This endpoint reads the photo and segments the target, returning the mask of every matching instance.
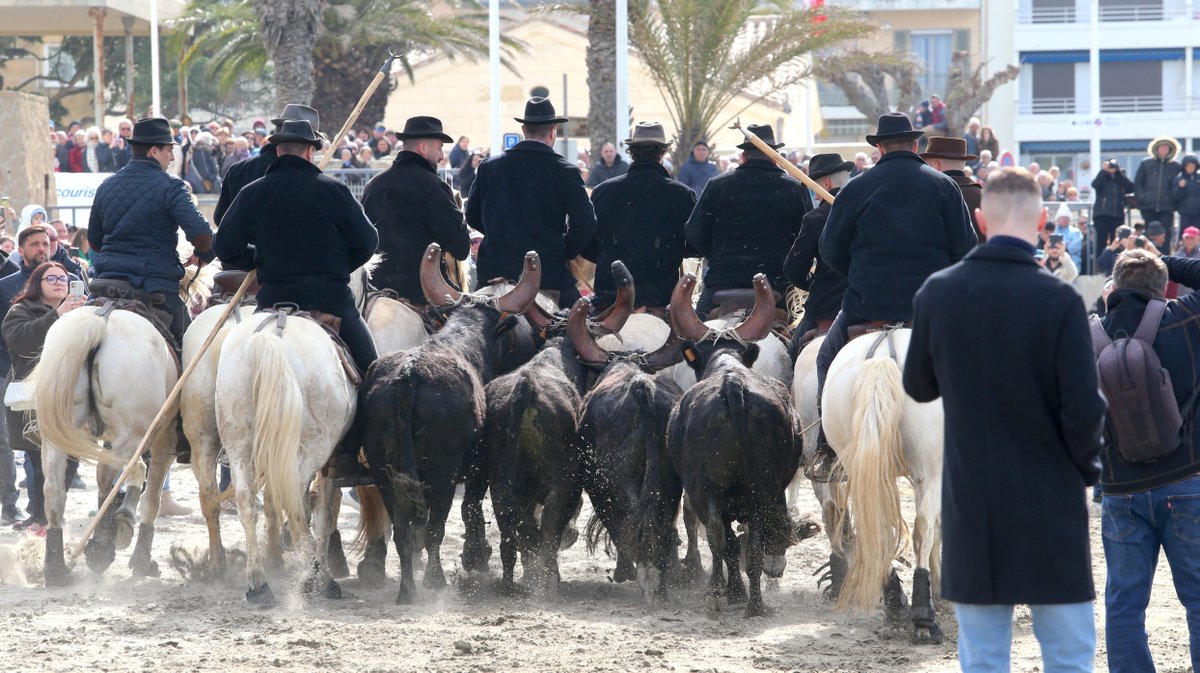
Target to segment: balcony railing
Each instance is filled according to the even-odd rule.
[[[1133,3],[1122,5],[1107,5],[1099,7],[1099,18],[1101,22],[1142,22],[1170,20],[1187,16],[1188,0],[1166,0],[1160,3]],[[1087,7],[1070,6],[1060,7],[1031,7],[1026,1],[1018,12],[1018,23],[1023,24],[1054,24],[1087,23],[1092,20]]]
[[[1076,102],[1073,98],[1037,98],[1021,101],[1019,110],[1019,114],[1030,115],[1074,114],[1076,110]]]
[[[1200,99],[1192,99],[1190,107],[1188,99],[1182,96],[1133,96],[1113,97],[1101,97],[1101,112],[1107,114],[1127,114],[1169,112],[1184,112],[1190,109],[1200,109]],[[1075,98],[1037,98],[1029,100],[1022,100],[1019,105],[1018,113],[1022,115],[1038,115],[1089,114],[1087,100],[1078,105]]]
[[[1020,10],[1019,21],[1023,24],[1053,24],[1076,23],[1078,14],[1075,7],[1033,7]]]

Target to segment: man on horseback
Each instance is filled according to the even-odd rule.
[[[433,117],[419,116],[407,119],[403,132],[397,136],[404,143],[393,164],[368,182],[363,193],[363,209],[379,231],[382,260],[372,274],[372,283],[380,288],[393,290],[402,298],[416,305],[427,304],[420,284],[419,271],[422,257],[429,244],[435,242],[457,259],[464,260],[469,256],[471,243],[462,213],[449,186],[437,176],[436,166],[444,156],[442,146],[453,139],[443,132],[441,121]]]
[[[358,368],[364,373],[377,356],[374,341],[354,301],[349,285],[350,273],[365,264],[375,252],[380,238],[346,185],[323,174],[313,163],[313,155],[323,142],[307,120],[284,121],[281,131],[269,137],[279,155],[264,177],[246,186],[234,200],[213,243],[217,254],[228,268],[257,268],[261,288],[256,296],[260,307],[291,303],[302,310],[318,310],[340,318],[340,334]]]
[[[178,350],[189,320],[186,307],[179,295],[179,284],[184,272],[177,253],[177,230],[182,228],[196,251],[190,263],[198,266],[213,261],[212,234],[208,223],[193,201],[183,181],[165,171],[172,161],[175,142],[167,120],[162,118],[142,118],[135,123],[133,134],[128,140],[132,147],[132,160],[98,187],[90,215],[87,240],[96,256],[96,278],[128,281],[135,289],[163,295],[162,309],[171,315],[169,329]]]
[[[837,196],[820,239],[821,259],[849,281],[839,314],[831,326],[817,356],[818,391],[823,390],[826,374],[837,353],[849,341],[848,328],[861,324],[879,325],[911,322],[913,297],[929,275],[958,261],[978,243],[962,194],[953,179],[926,164],[916,153],[917,139],[923,135],[904,113],[894,112],[879,116],[877,134],[865,136],[868,143],[880,149],[881,157],[877,166],[848,182]],[[836,458],[822,431],[818,438],[817,455],[808,472],[811,480],[829,481]]]

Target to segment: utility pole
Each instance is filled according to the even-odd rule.
[[[616,19],[615,23],[616,43],[615,66],[616,71],[615,82],[615,128],[614,145],[621,147],[622,135],[630,132],[628,88],[628,0],[616,0]]]

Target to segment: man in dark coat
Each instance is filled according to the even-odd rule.
[[[635,127],[633,137],[625,141],[632,161],[626,174],[604,182],[593,191],[592,199],[597,221],[596,235],[584,256],[597,264],[594,307],[605,309],[615,300],[616,288],[609,269],[614,261],[623,261],[636,282],[636,306],[664,307],[669,305],[671,293],[678,280],[680,265],[686,253],[684,226],[696,202],[696,196],[692,189],[672,178],[660,162],[669,147],[662,124],[654,122],[642,122]]]
[[[893,323],[911,321],[913,296],[929,275],[960,260],[978,242],[961,192],[954,180],[924,163],[916,153],[916,139],[922,135],[905,114],[896,112],[879,116],[877,134],[866,136],[867,142],[879,148],[882,157],[872,169],[847,183],[835,201],[820,240],[821,259],[849,281],[840,312],[827,334],[817,358],[818,391],[822,390],[830,364],[849,338],[847,331],[851,325],[874,322]],[[835,460],[821,430],[815,460],[809,471],[812,479],[829,480]]]
[[[277,155],[275,147],[269,141],[260,148],[258,156],[233,164],[222,179],[220,196],[214,210],[213,222],[219,228],[225,214],[240,190],[250,183],[264,176],[268,168],[274,161]],[[320,133],[319,115],[316,110],[306,105],[296,104],[287,104],[277,118],[271,120],[275,127],[275,132],[279,131],[284,121],[291,120],[307,120],[315,132]]]
[[[981,245],[985,240],[976,220],[976,210],[980,207],[982,195],[982,186],[965,175],[965,168],[968,162],[978,160],[977,156],[967,153],[965,139],[958,138],[934,137],[929,139],[927,150],[919,155],[930,166],[952,178],[959,188],[968,210],[972,226]]]
[[[1125,222],[1126,202],[1126,195],[1135,192],[1135,185],[1128,177],[1115,158],[1109,158],[1093,180],[1091,184],[1094,196],[1092,221],[1095,228],[1095,234],[1093,238],[1094,248],[1098,255],[1110,243],[1117,229]]]
[[[185,306],[179,295],[179,282],[184,272],[177,253],[177,230],[182,229],[195,250],[193,263],[199,265],[213,261],[212,232],[202,213],[198,210],[182,180],[166,172],[173,158],[174,141],[167,120],[162,118],[145,118],[137,121],[129,141],[133,147],[133,160],[99,186],[90,213],[87,241],[96,256],[95,277],[99,279],[121,279],[146,292],[164,294],[163,309],[172,315],[170,330],[177,348],[181,347],[183,334],[190,320]]]
[[[1014,604],[1029,604],[1044,661],[1042,671],[1091,671],[1095,648],[1089,520],[1084,491],[1099,479],[1105,402],[1100,394],[1085,311],[1072,287],[1046,273],[1035,263],[1033,242],[1046,217],[1035,181],[1022,169],[1007,168],[990,178],[984,192],[980,225],[989,236],[988,243],[971,251],[962,262],[930,276],[915,297],[912,332],[903,375],[905,391],[918,403],[942,399],[945,415],[942,497],[942,597],[955,603],[960,661],[963,671],[1008,671]]]
[[[807,187],[788,175],[750,142],[746,141],[737,147],[743,150],[743,160],[736,170],[717,176],[708,182],[686,225],[686,239],[693,249],[708,260],[708,269],[704,277],[704,289],[697,305],[697,312],[705,320],[714,306],[712,297],[717,290],[751,288],[753,276],[764,272],[774,290],[784,294],[787,281],[783,273],[784,251],[791,249],[805,214],[813,208]],[[773,127],[767,125],[750,125],[747,130],[757,135],[773,148],[781,147],[783,143],[775,143]]]
[[[1155,670],[1147,639],[1145,619],[1161,548],[1169,561],[1177,595],[1186,611],[1191,639],[1191,663],[1194,670],[1200,670],[1200,623],[1196,620],[1200,612],[1200,537],[1197,523],[1200,519],[1200,424],[1196,423],[1198,407],[1184,408],[1200,388],[1200,368],[1194,344],[1200,342],[1200,327],[1194,317],[1200,312],[1200,294],[1192,293],[1166,303],[1152,347],[1170,378],[1174,396],[1184,421],[1182,438],[1172,437],[1173,450],[1152,461],[1126,461],[1112,433],[1103,453],[1102,491],[1103,541],[1107,570],[1105,598],[1106,644],[1109,670],[1113,673],[1129,673]],[[1103,329],[1111,339],[1135,334],[1151,299],[1163,299],[1168,280],[1189,287],[1200,287],[1200,259],[1157,257],[1155,251],[1131,250],[1119,258],[1113,271],[1113,291],[1108,297]]]
[[[590,169],[586,185],[593,188],[608,180],[625,174],[628,170],[629,166],[618,153],[613,143],[606,143],[602,146],[600,159]]]
[[[679,167],[678,174],[679,181],[691,188],[697,194],[702,193],[707,183],[719,173],[716,164],[709,161],[710,148],[707,142],[699,140],[694,145],[686,161]]]
[[[798,355],[802,341],[808,332],[816,330],[814,336],[827,332],[840,309],[847,285],[846,280],[822,261],[819,255],[819,241],[832,205],[821,199],[814,209],[804,215],[798,235],[784,263],[784,274],[793,285],[809,293],[805,302],[803,318],[793,331],[789,354],[793,362]],[[809,162],[808,175],[835,197],[848,180],[855,163],[843,160],[839,153],[817,154]]]
[[[1177,177],[1172,189],[1172,194],[1176,208],[1180,215],[1180,225],[1182,230],[1191,227],[1200,227],[1200,160],[1194,155],[1187,155],[1181,163],[1181,171]]]
[[[580,297],[567,263],[580,254],[590,242],[595,231],[595,216],[578,168],[555,153],[553,149],[557,126],[568,120],[555,114],[553,104],[545,98],[535,97],[527,101],[524,118],[515,118],[521,125],[526,138],[507,151],[481,163],[466,206],[466,224],[485,234],[478,256],[478,277],[481,284],[497,278],[517,279],[521,274],[525,252],[538,251],[542,265],[542,291],[559,292],[559,306],[569,307]]]
[[[368,261],[378,247],[379,236],[348,187],[336,179],[323,175],[311,161],[316,149],[323,144],[307,120],[283,121],[282,130],[270,137],[279,155],[264,177],[243,188],[231,206],[213,245],[223,264],[227,263],[236,268],[256,268],[261,288],[256,296],[260,307],[291,302],[303,310],[317,310],[341,317],[340,333],[359,369],[365,372],[377,356],[373,339],[355,304],[349,285],[350,274]]]
[[[1159,221],[1166,230],[1168,244],[1174,244],[1174,201],[1172,191],[1181,169],[1180,164],[1174,160],[1181,150],[1178,141],[1169,137],[1159,137],[1152,140],[1148,149],[1149,156],[1140,163],[1134,179],[1138,208],[1144,222]]]
[[[419,116],[408,119],[399,137],[404,145],[391,166],[371,179],[366,186],[362,196],[363,210],[378,230],[383,260],[372,273],[372,285],[393,290],[400,296],[418,305],[427,303],[418,277],[421,259],[429,244],[435,242],[457,259],[466,260],[470,250],[469,234],[451,189],[437,174],[436,166],[443,157],[443,144],[452,140],[442,130],[442,121],[432,117]]]

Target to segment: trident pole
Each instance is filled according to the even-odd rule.
[[[391,69],[394,61],[402,56],[388,49],[388,57],[378,71],[336,135],[330,139],[330,148],[322,156],[318,166],[319,170],[324,170],[334,153],[334,149],[358,118],[366,104],[385,78],[390,75]]]

